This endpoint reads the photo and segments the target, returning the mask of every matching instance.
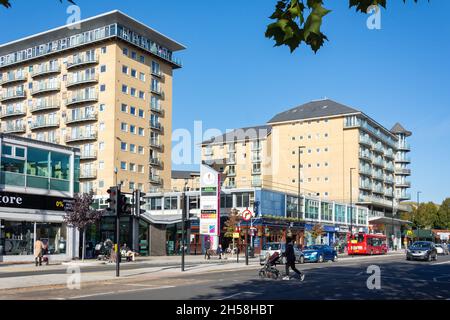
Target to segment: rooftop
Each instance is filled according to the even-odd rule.
[[[404,128],[401,124],[397,122],[390,131],[395,134],[405,134],[407,136],[411,136],[412,134],[412,133]]]
[[[202,142],[203,145],[207,144],[216,143],[224,143],[240,141],[247,140],[262,140],[266,138],[271,132],[271,125],[261,125],[259,126],[247,127],[243,128],[235,129],[226,133],[222,135],[211,138]]]
[[[189,179],[195,177],[200,176],[200,172],[198,171],[186,171],[176,170],[172,170],[171,174],[171,178],[174,179]]]

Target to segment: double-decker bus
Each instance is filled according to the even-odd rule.
[[[359,254],[363,255],[386,254],[388,250],[386,242],[387,239],[385,235],[379,234],[374,234],[358,233],[353,235],[349,235],[348,240],[348,255],[354,255]]]

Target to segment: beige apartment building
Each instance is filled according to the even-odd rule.
[[[258,187],[297,194],[300,187],[302,195],[316,196],[325,199],[368,206],[371,210],[371,217],[382,216],[386,213],[405,209],[399,202],[410,199],[409,189],[411,185],[407,178],[411,173],[409,167],[410,159],[408,155],[410,148],[406,138],[412,134],[397,123],[390,131],[361,111],[327,99],[310,102],[292,109],[277,114],[264,126],[239,129],[203,142],[202,147],[202,160],[223,173],[223,188],[241,188]]]
[[[110,186],[121,183],[123,191],[130,192],[137,188],[145,192],[171,189],[172,82],[174,70],[182,67],[172,54],[186,47],[119,11],[114,11],[81,21],[76,25],[64,26],[5,44],[0,46],[0,118],[1,132],[14,134],[38,140],[81,148],[81,159],[79,175],[81,192],[93,190],[96,194],[103,195]]]
[[[187,191],[200,191],[200,171],[191,171],[173,170],[171,178],[171,185],[172,191],[176,192]]]

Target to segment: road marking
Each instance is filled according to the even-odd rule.
[[[450,261],[446,261],[442,262],[431,264],[432,265],[439,265],[446,264],[450,263]]]
[[[80,299],[98,296],[111,295],[125,293],[135,292],[142,291],[155,290],[173,288],[176,286],[158,286],[160,287],[144,288],[140,289],[122,290],[108,292],[91,294],[87,295],[82,295],[73,297],[63,298],[56,298],[53,300],[67,300]]]
[[[256,295],[259,293],[253,292],[241,292],[243,293],[238,293],[225,297],[218,299],[219,300],[224,300],[240,295],[245,294],[252,295]]]

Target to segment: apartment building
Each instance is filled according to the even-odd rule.
[[[310,102],[280,113],[267,122],[267,135],[257,135],[244,133],[251,128],[239,129],[239,134],[218,136],[202,143],[202,159],[224,173],[224,188],[244,187],[261,180],[260,186],[267,189],[295,193],[301,188],[301,195],[314,196],[335,201],[355,203],[369,208],[371,225],[376,231],[378,223],[387,225],[389,216],[408,209],[399,202],[410,199],[408,191],[411,185],[407,178],[411,175],[408,138],[412,134],[397,123],[390,131],[363,112],[328,99],[324,99]],[[258,155],[252,150],[253,146],[261,146],[262,162],[252,160],[259,160]],[[253,175],[253,169],[260,169],[262,173],[258,181]],[[406,222],[398,221],[397,234],[400,230],[399,226]],[[235,146],[240,147],[233,152]],[[299,206],[304,210],[303,203]]]
[[[200,190],[200,171],[190,171],[172,170],[171,183],[172,191],[176,192],[180,192],[184,190],[189,191],[196,191]]]
[[[80,21],[77,25],[64,26],[27,37],[0,46],[0,118],[1,132],[79,148],[81,152],[80,174],[81,192],[93,190],[97,194],[104,194],[111,185],[121,182],[124,193],[138,188],[145,192],[170,189],[171,178],[172,84],[174,70],[181,68],[181,63],[174,58],[174,52],[185,49],[184,46],[151,28],[118,11],[114,11]]]

